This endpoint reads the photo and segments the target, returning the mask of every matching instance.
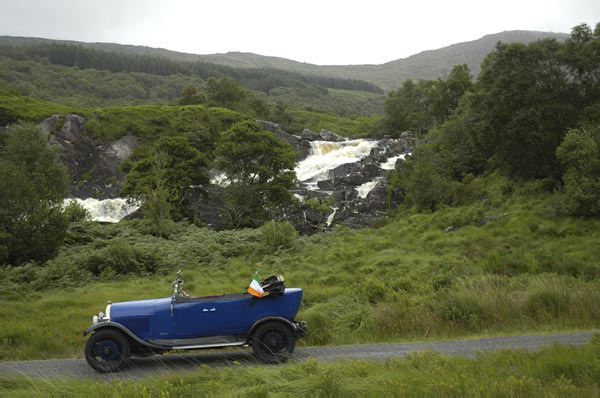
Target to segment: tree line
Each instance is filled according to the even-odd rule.
[[[250,68],[236,68],[224,65],[214,64],[199,61],[193,62],[172,60],[164,57],[148,55],[127,54],[120,52],[88,48],[81,45],[51,43],[25,46],[0,46],[0,55],[18,60],[40,62],[46,61],[52,64],[87,69],[107,70],[113,72],[128,72],[145,73],[163,76],[177,75],[194,76],[202,78],[228,76],[236,79],[246,88],[267,93],[272,89],[278,87],[295,87],[300,88],[308,85],[326,88],[371,92],[380,94],[384,91],[375,84],[363,80],[349,79],[312,75],[307,75],[271,68],[260,69]]]

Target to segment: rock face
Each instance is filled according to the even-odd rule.
[[[327,136],[334,139],[331,144],[323,143],[323,137],[317,142],[312,142],[313,150],[305,162],[309,163],[322,164],[326,168],[330,161],[325,160],[320,162],[316,160],[317,156],[329,157],[333,160],[344,157],[344,163],[332,166],[327,170],[313,177],[302,168],[299,178],[303,175],[310,177],[299,185],[293,193],[304,201],[294,208],[288,208],[283,211],[281,216],[293,222],[301,233],[312,233],[330,228],[337,224],[352,227],[370,226],[403,201],[404,193],[400,188],[391,188],[387,176],[393,171],[402,167],[404,157],[411,153],[415,144],[415,138],[406,134],[398,139],[386,139],[371,143],[371,150],[365,155],[359,155],[364,140],[353,141],[339,140],[333,136]],[[357,157],[355,161],[346,161],[353,156]]]
[[[138,144],[136,138],[131,135],[125,135],[116,142],[105,144],[96,142],[84,129],[85,119],[80,116],[72,114],[63,118],[58,114],[46,119],[38,126],[48,137],[50,143],[60,147],[60,159],[67,167],[71,180],[69,192],[72,197],[105,199],[117,197],[126,174],[119,171],[118,165],[133,153]]]

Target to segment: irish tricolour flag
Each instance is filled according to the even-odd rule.
[[[254,278],[251,283],[248,289],[248,292],[253,295],[260,298],[264,296],[265,294],[260,284],[258,274],[256,271]]]

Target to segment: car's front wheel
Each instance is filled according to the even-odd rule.
[[[253,353],[260,359],[267,362],[279,362],[287,360],[294,350],[296,340],[290,328],[279,322],[267,322],[258,327],[252,338]]]
[[[94,333],[88,340],[85,346],[85,354],[86,360],[91,367],[97,371],[102,373],[118,371],[126,361],[130,353],[130,347],[127,338],[121,333],[115,330],[105,329]]]

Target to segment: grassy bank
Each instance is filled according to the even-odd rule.
[[[389,359],[383,362],[359,360],[326,363],[311,359],[302,363],[273,366],[256,367],[237,364],[230,368],[204,366],[199,370],[138,380],[116,380],[112,382],[99,382],[88,380],[62,379],[55,380],[18,377],[0,378],[0,396],[101,396],[124,397],[207,396],[248,396],[257,397],[280,396],[398,396],[410,395],[443,396],[522,396],[568,397],[597,396],[600,392],[600,341],[597,334],[590,344],[580,347],[554,346],[535,352],[516,350],[482,353],[473,359],[456,357],[447,358],[435,353],[422,353],[409,355],[404,359]]]
[[[182,268],[187,290],[196,296],[244,291],[256,269],[262,277],[283,273],[289,286],[300,286],[306,291],[298,318],[308,321],[310,331],[300,344],[311,345],[344,344],[446,338],[463,336],[598,328],[600,324],[600,227],[599,221],[555,216],[552,210],[553,197],[536,183],[514,184],[492,175],[479,181],[485,198],[465,206],[443,208],[434,213],[414,213],[406,209],[375,228],[356,230],[337,228],[330,232],[294,239],[289,247],[276,248],[260,229],[218,232],[179,223],[167,240],[149,235],[146,224],[140,220],[111,225],[83,223],[72,225],[66,245],[56,258],[41,266],[29,264],[19,268],[0,268],[0,317],[4,326],[0,331],[0,360],[81,357],[84,340],[80,333],[90,324],[92,315],[104,309],[104,302],[169,296],[175,271]],[[458,227],[454,232],[443,232],[449,226]]]

